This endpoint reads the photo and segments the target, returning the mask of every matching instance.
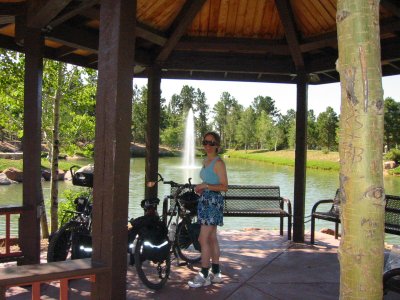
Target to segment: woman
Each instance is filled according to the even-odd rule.
[[[195,192],[201,196],[199,200],[197,212],[198,214],[198,221],[201,225],[201,229],[199,237],[199,241],[201,246],[201,263],[202,267],[200,272],[191,280],[188,283],[190,287],[198,287],[210,285],[211,282],[216,283],[222,282],[222,278],[219,265],[220,251],[217,235],[217,225],[223,226],[223,210],[224,200],[221,192],[227,191],[228,183],[226,168],[225,164],[218,155],[218,149],[220,145],[220,136],[214,132],[209,132],[204,135],[202,144],[207,155],[203,162],[203,166],[200,172],[200,176],[203,182],[195,187]],[[212,263],[210,273],[210,259]]]

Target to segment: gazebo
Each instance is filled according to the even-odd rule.
[[[38,216],[40,193],[41,94],[43,57],[99,70],[96,116],[93,253],[92,260],[107,265],[108,271],[100,275],[94,286],[95,295],[101,299],[122,299],[125,292],[126,255],[126,235],[123,229],[126,225],[128,200],[129,153],[132,89],[132,78],[137,77],[148,77],[148,117],[146,171],[146,180],[155,180],[158,167],[159,126],[160,108],[160,83],[163,78],[289,83],[297,85],[296,146],[294,217],[293,241],[304,242],[304,222],[307,104],[307,85],[336,82],[340,79],[335,64],[338,57],[338,48],[336,26],[336,0],[331,0],[141,0],[0,0],[0,47],[26,53],[24,109],[24,172],[32,174],[23,183],[23,207],[19,237],[26,264],[39,263],[40,222]],[[381,59],[383,76],[400,74],[400,4],[393,0],[380,0]],[[157,195],[157,187],[146,189],[147,196]]]

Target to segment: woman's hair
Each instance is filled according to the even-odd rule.
[[[217,146],[216,151],[218,154],[218,147],[220,146],[221,140],[221,139],[218,133],[214,132],[206,132],[208,133],[204,134],[203,139],[207,136],[209,135],[213,136],[213,137],[215,141]]]

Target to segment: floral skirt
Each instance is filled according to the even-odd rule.
[[[223,215],[224,199],[221,193],[205,190],[199,199],[197,210],[198,216],[198,223],[204,225],[214,225],[223,226]]]

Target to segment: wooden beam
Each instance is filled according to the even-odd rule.
[[[174,52],[171,56],[161,67],[164,69],[187,70],[210,71],[246,72],[254,73],[258,73],[262,72],[267,73],[290,73],[295,74],[297,73],[295,67],[292,62],[283,56],[274,58],[266,58],[265,55],[239,55],[224,53],[220,53],[206,52],[208,53],[195,52],[187,53],[183,51],[181,52]]]
[[[104,264],[110,268],[110,272],[97,276],[92,295],[93,299],[126,299],[127,243],[127,233],[126,228],[128,217],[129,187],[130,155],[131,127],[132,113],[133,71],[135,47],[136,0],[101,0],[98,74],[98,89],[96,107],[95,155],[94,160],[95,167],[93,197],[93,250],[92,261]]]
[[[297,81],[297,95],[296,118],[296,136],[295,167],[294,194],[293,227],[293,241],[302,243],[304,240],[304,228],[305,206],[306,169],[307,153],[307,134],[308,94],[308,75],[300,72]]]
[[[58,57],[62,57],[70,54],[74,52],[75,50],[76,52],[76,49],[71,47],[66,46],[62,46],[58,48],[55,51],[55,55]]]
[[[100,0],[87,0],[89,1],[85,1],[76,7],[74,8],[54,19],[48,24],[48,27],[53,28],[57,26],[70,19],[79,14],[83,11],[88,9],[99,3]]]
[[[40,264],[40,222],[41,210],[40,201],[42,197],[41,180],[41,143],[42,89],[43,55],[44,41],[39,29],[28,28],[26,31],[25,42],[25,68],[24,91],[24,126],[23,143],[24,147],[23,158],[23,172],[24,176],[23,193],[23,206],[32,208],[28,211],[24,211],[21,215],[19,230],[19,237],[21,248],[23,255],[22,264]]]
[[[275,4],[281,21],[284,28],[286,39],[295,65],[298,70],[303,70],[305,66],[304,65],[304,61],[301,52],[300,46],[297,35],[292,9],[289,0],[275,0]]]
[[[283,44],[281,40],[271,40],[248,38],[227,38],[205,37],[184,37],[177,44],[174,50],[195,51],[214,51],[231,52],[264,53],[270,53],[282,55],[290,55],[289,49],[287,44]]]
[[[20,15],[25,13],[26,6],[26,2],[7,2],[5,3],[0,3],[0,15],[3,16],[13,16]]]
[[[398,0],[395,1],[391,0],[380,0],[380,5],[384,7],[387,10],[393,13],[395,16],[400,17],[400,6],[397,4],[399,3]]]
[[[164,62],[168,57],[173,50],[179,40],[186,32],[187,28],[201,9],[206,0],[187,0],[184,5],[182,9],[175,19],[176,23],[171,26],[172,32],[169,37],[167,41],[158,55],[155,61],[158,62]]]
[[[45,2],[41,1],[41,3],[37,2],[36,3],[32,1],[32,3],[28,10],[27,27],[38,28],[40,29],[46,27],[50,21],[58,15],[72,0],[46,0]]]
[[[161,70],[158,65],[154,65],[148,68],[148,91],[147,112],[146,139],[146,145],[145,186],[145,198],[158,198],[158,186],[157,184],[152,187],[146,185],[147,182],[152,181],[156,182],[158,178],[159,144],[160,128],[159,130],[160,122],[160,116],[161,106],[160,102],[161,98]]]
[[[65,25],[61,25],[46,33],[46,37],[50,40],[61,43],[72,48],[87,50],[97,53],[99,44],[99,35],[94,32],[90,32],[86,30],[80,29]]]

